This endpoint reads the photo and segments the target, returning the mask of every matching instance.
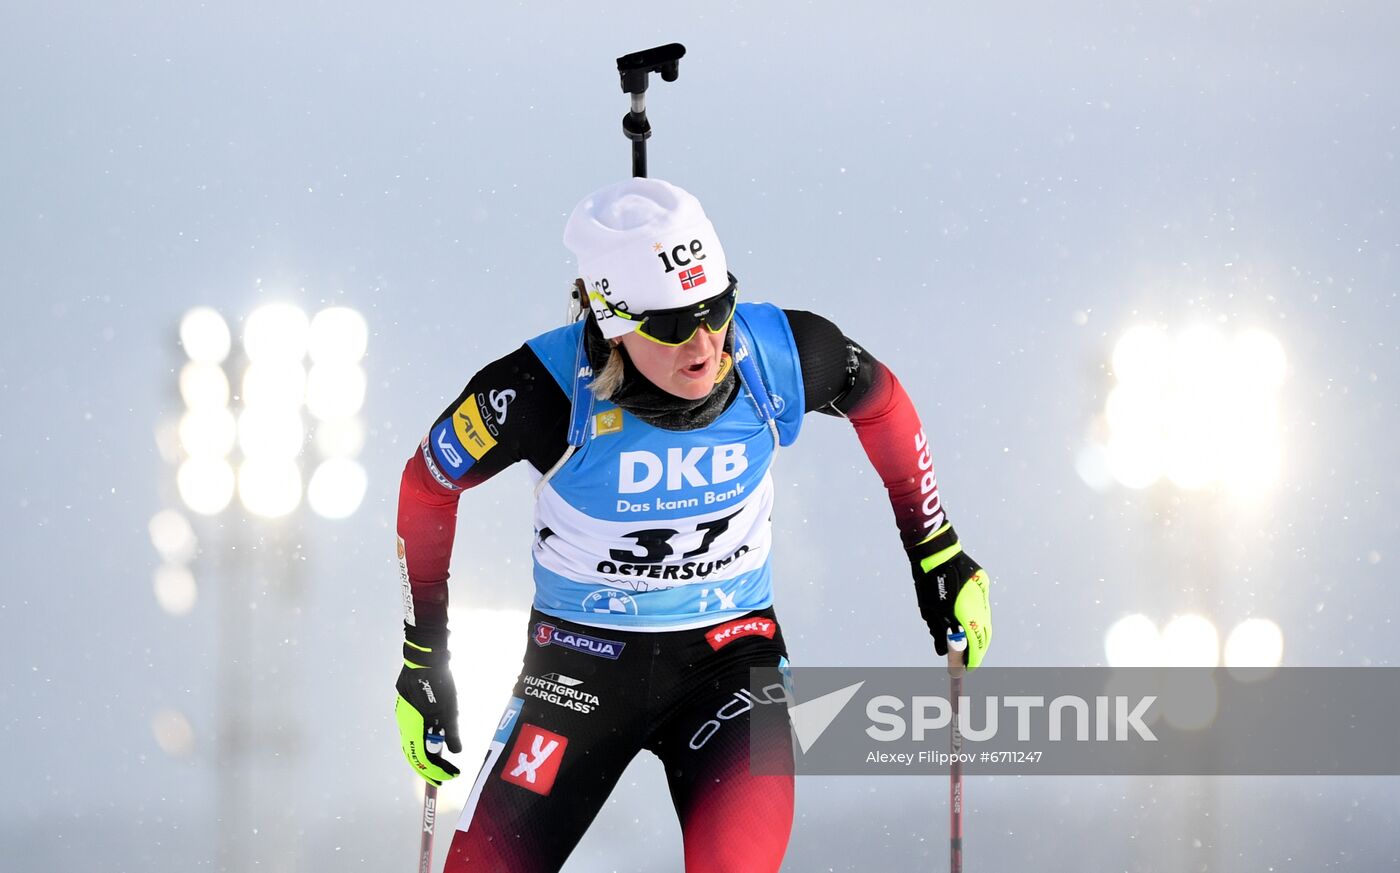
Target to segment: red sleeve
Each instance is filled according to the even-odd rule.
[[[862,445],[888,492],[902,541],[906,548],[915,545],[944,524],[946,520],[939,495],[930,449],[916,410],[899,381],[884,365],[872,359],[866,366],[873,364],[870,386],[846,413]]]
[[[409,459],[404,468],[400,485],[397,518],[398,552],[406,622],[427,629],[446,627],[448,569],[455,535],[458,501],[462,490],[451,490],[434,479],[420,450]]]
[[[423,630],[442,629],[447,621],[449,567],[456,528],[458,500],[463,491],[480,484],[517,461],[526,460],[538,470],[546,470],[563,453],[570,400],[529,346],[523,346],[477,371],[459,396],[443,411],[406,464],[401,477],[397,519],[398,551],[405,621]],[[465,431],[478,434],[468,448],[462,443]]]

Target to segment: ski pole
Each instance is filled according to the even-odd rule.
[[[418,873],[430,873],[434,838],[438,787],[430,782],[425,784],[422,823],[422,830],[420,846],[420,858]],[[440,753],[444,742],[444,735],[428,732],[425,745],[427,751],[434,754]]]
[[[952,759],[950,766],[949,810],[950,820],[950,873],[962,873],[963,866],[962,861],[963,810],[964,802],[961,754],[963,738],[959,721],[959,700],[962,690],[962,681],[965,670],[964,652],[967,646],[965,634],[961,632],[948,634],[948,654],[947,667],[950,679],[950,701],[952,713],[951,743]]]
[[[645,94],[651,72],[659,72],[664,81],[672,82],[678,78],[678,63],[685,53],[685,47],[677,42],[633,53],[617,58],[617,68],[621,78],[622,90],[631,96],[631,109],[623,118],[624,133],[632,143],[633,177],[647,177],[646,140],[651,136],[651,128],[645,112]]]

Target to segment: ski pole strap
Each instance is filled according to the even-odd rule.
[[[586,350],[587,332],[585,328],[580,334],[575,363],[575,377],[572,390],[570,423],[568,434],[568,445],[575,448],[580,447],[584,444],[593,407],[593,395],[590,389],[594,374],[587,358]]]
[[[566,448],[560,457],[535,485],[533,494],[537,499],[547,484],[558,471],[584,443],[587,434],[589,420],[592,414],[594,398],[590,388],[594,375],[586,354],[586,327],[580,334],[574,367],[574,378],[571,395],[571,406]]]
[[[908,549],[911,560],[921,572],[928,573],[947,562],[963,551],[951,523],[945,523],[920,542]]]

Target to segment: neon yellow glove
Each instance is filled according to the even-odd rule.
[[[964,655],[967,670],[975,670],[981,663],[992,637],[989,575],[963,549],[951,524],[946,524],[920,543],[908,549],[919,610],[934,638],[935,648],[940,657],[948,653],[947,635],[951,632],[966,633],[967,647]]]
[[[457,699],[454,681],[448,668],[449,656],[446,644],[446,631],[431,636],[406,626],[406,632],[414,636],[404,642],[404,664],[396,684],[398,694],[395,706],[395,715],[405,756],[414,769],[431,784],[438,785],[458,775],[460,770],[440,754],[443,742],[451,753],[459,753],[462,749],[457,723]]]

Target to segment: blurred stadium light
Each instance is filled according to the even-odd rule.
[[[225,317],[209,307],[193,308],[180,319],[179,338],[187,360],[179,369],[178,392],[184,408],[176,423],[163,423],[156,431],[163,455],[176,466],[176,492],[187,511],[220,520],[207,534],[218,541],[205,551],[207,573],[218,572],[218,696],[215,752],[221,827],[220,864],[225,869],[248,869],[255,861],[249,835],[274,795],[287,788],[254,777],[261,757],[282,759],[304,739],[291,699],[297,692],[291,633],[278,625],[294,614],[308,568],[293,515],[304,501],[315,514],[330,519],[348,518],[362,505],[368,476],[356,459],[364,444],[363,408],[368,381],[360,364],[367,350],[368,328],[362,314],[344,307],[325,308],[312,317],[288,302],[260,306],[247,316],[237,348]],[[199,536],[184,513],[166,508],[151,518],[148,532],[162,562],[153,575],[153,594],[163,611],[176,617],[190,614],[198,601],[195,566],[200,563]],[[151,729],[158,745],[170,755],[185,756],[193,750],[194,729],[185,714],[165,708],[152,717]],[[295,831],[273,834],[263,830],[256,851],[271,851],[292,870],[300,838]],[[279,609],[254,609],[254,605],[271,593],[283,599]],[[236,495],[243,512],[229,512]],[[299,777],[288,769],[282,778],[293,782]]]
[[[1124,333],[1112,350],[1112,371],[1116,381],[1105,402],[1106,443],[1103,447],[1109,472],[1121,486],[1143,489],[1165,478],[1182,490],[1196,490],[1217,486],[1243,498],[1258,496],[1277,481],[1282,461],[1278,427],[1280,391],[1286,374],[1286,358],[1281,343],[1269,332],[1253,328],[1229,337],[1213,324],[1199,324],[1172,336],[1157,326],[1135,326]]]

